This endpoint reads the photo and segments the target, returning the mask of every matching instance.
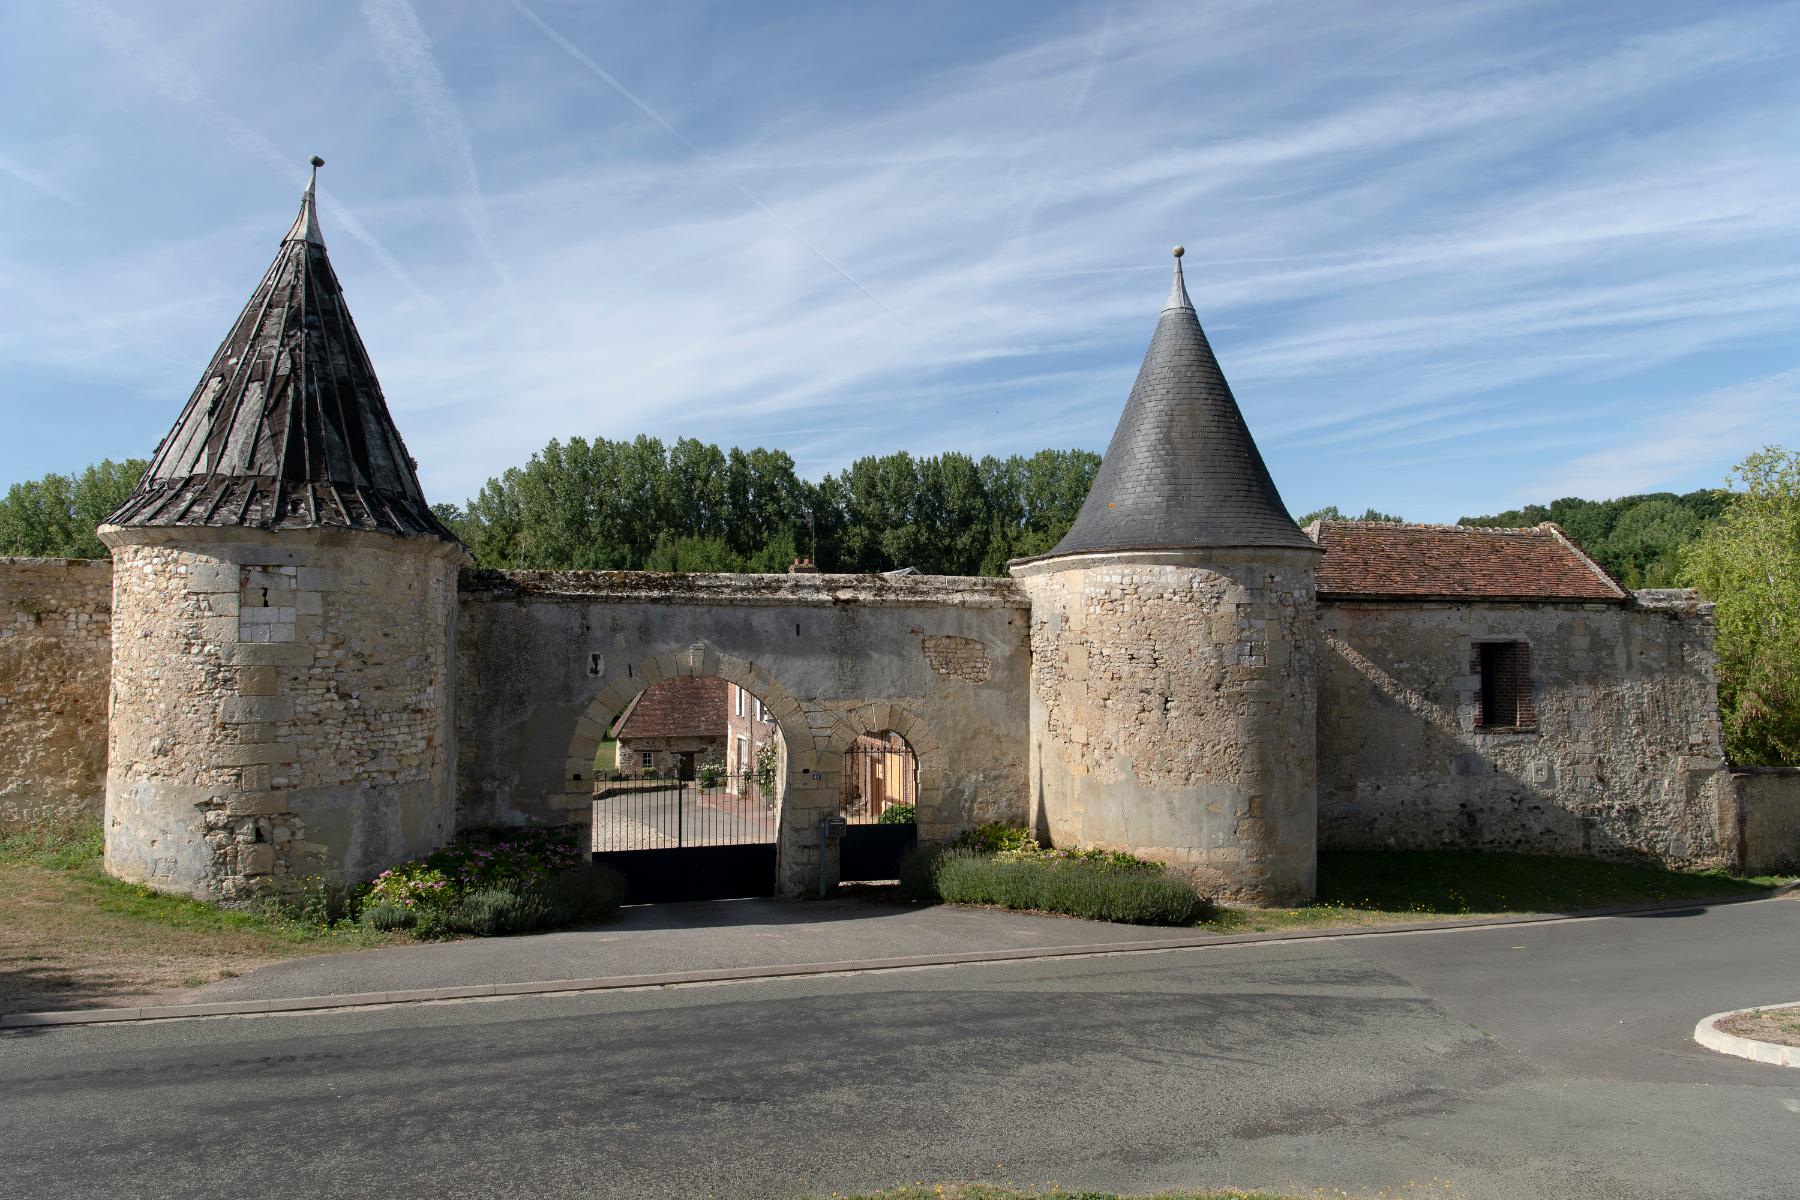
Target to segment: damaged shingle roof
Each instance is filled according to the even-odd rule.
[[[350,529],[455,541],[430,510],[328,258],[316,218],[314,185],[308,184],[298,215],[276,258],[218,350],[138,487],[106,523],[111,525]]]
[[[1624,602],[1629,594],[1550,522],[1531,528],[1491,528],[1349,521],[1315,522],[1308,530],[1326,552],[1316,574],[1319,597]]]
[[[1070,554],[1128,550],[1233,547],[1315,548],[1287,512],[1196,316],[1184,285],[1178,252],[1172,288],[1126,406],[1085,503],[1067,535],[1042,559]]]

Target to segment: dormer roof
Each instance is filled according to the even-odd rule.
[[[315,158],[313,179],[303,195],[300,210],[271,265],[213,358],[136,490],[105,524],[128,527],[181,526],[361,530],[456,541],[431,512],[328,257],[316,214],[316,171],[322,160]]]

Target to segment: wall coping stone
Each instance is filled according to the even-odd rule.
[[[463,570],[459,580],[459,595],[472,600],[503,601],[525,599],[577,602],[605,601],[708,605],[778,606],[832,606],[849,604],[884,607],[1030,608],[1025,592],[1012,580],[999,578],[919,575],[891,578],[876,574],[748,574],[606,571],[519,571]]]

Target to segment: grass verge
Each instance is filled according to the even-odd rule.
[[[342,924],[329,928],[269,913],[224,909],[109,878],[101,871],[102,835],[97,826],[31,831],[0,838],[0,1013],[136,1003],[148,997],[164,998],[283,959],[410,940],[403,935],[382,934]]]
[[[1719,871],[1676,871],[1648,865],[1601,862],[1596,860],[1465,850],[1432,851],[1320,852],[1317,897],[1313,903],[1293,908],[1219,908],[1202,926],[1221,932],[1263,932],[1459,919],[1483,916],[1574,913],[1609,907],[1728,897],[1762,891],[1788,882],[1788,877],[1734,875]]]
[[[1182,925],[1217,933],[1298,931],[1509,915],[1561,914],[1662,902],[1723,898],[1760,892],[1790,881],[1786,876],[1740,876],[1718,871],[1676,871],[1648,865],[1468,850],[1320,853],[1317,896],[1311,903],[1290,908],[1188,905],[1158,872],[1106,870],[1090,859],[1009,858],[1007,851],[982,855],[965,848],[943,852],[921,850],[902,865],[899,896],[918,902],[934,900],[1145,924]],[[1117,895],[1167,889],[1169,896]]]

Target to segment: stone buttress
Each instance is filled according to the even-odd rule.
[[[106,867],[115,876],[206,899],[240,899],[263,890],[289,891],[311,875],[357,880],[444,843],[454,831],[452,662],[457,572],[468,555],[430,511],[327,257],[310,184],[277,257],[226,338],[132,496],[99,529],[114,558],[111,711],[106,800]]]
[[[1088,498],[1067,536],[1049,553],[1010,564],[1032,605],[1031,810],[1039,835],[1056,844],[1119,849],[1162,860],[1213,893],[1260,902],[1310,897],[1316,876],[1315,630],[1318,547],[1288,516],[1198,321],[1182,280],[1178,249],[1174,283],[1133,390]]]

